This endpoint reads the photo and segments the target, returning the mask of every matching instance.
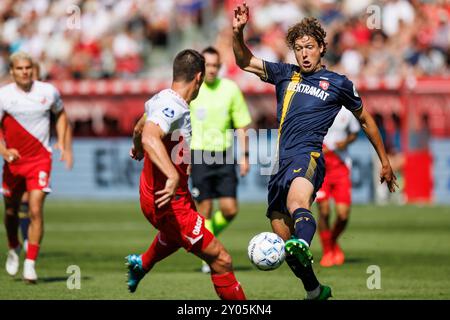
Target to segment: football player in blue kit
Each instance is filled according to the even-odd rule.
[[[311,242],[316,230],[316,222],[310,210],[312,204],[325,176],[325,167],[322,152],[322,144],[324,137],[342,106],[353,112],[377,153],[381,162],[380,183],[386,182],[390,191],[394,193],[397,183],[377,127],[372,117],[364,108],[360,97],[352,82],[347,77],[328,70],[320,61],[327,49],[326,34],[318,20],[312,17],[306,18],[289,29],[286,38],[287,45],[294,51],[298,65],[268,62],[254,56],[244,42],[243,31],[249,19],[249,9],[245,3],[236,7],[233,20],[233,49],[237,65],[243,70],[257,75],[262,80],[276,86],[277,116],[279,122],[276,172],[272,173],[268,188],[268,204],[267,215],[271,222],[272,230],[285,240],[286,260],[293,272],[303,283],[306,293],[306,299],[325,300],[331,297],[331,287],[319,283],[312,268],[313,257],[310,248]]]

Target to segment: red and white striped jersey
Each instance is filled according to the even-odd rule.
[[[34,81],[30,91],[26,92],[21,89],[14,83],[9,84],[0,88],[0,116],[6,148],[14,148],[18,150],[21,157],[20,162],[44,156],[50,157],[51,152],[51,148],[49,144],[50,132],[50,112],[57,114],[63,110],[63,104],[59,92],[53,85],[39,81]]]
[[[179,174],[180,178],[177,194],[184,194],[188,192],[188,179],[187,168],[190,161],[190,154],[189,149],[191,138],[191,124],[189,107],[185,100],[174,91],[170,89],[166,89],[155,95],[149,100],[145,104],[146,121],[154,123],[160,127],[165,134],[163,141],[168,154]],[[148,192],[152,193],[158,190],[164,189],[167,178],[151,160],[146,152],[143,171],[141,178],[141,192]]]

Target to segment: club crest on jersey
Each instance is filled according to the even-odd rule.
[[[165,116],[169,118],[173,118],[174,117],[174,113],[175,113],[173,109],[169,108],[164,108],[166,109],[162,109],[164,110],[162,111]]]
[[[329,87],[329,82],[324,80],[321,80],[319,83],[319,85],[322,89],[326,91]]]

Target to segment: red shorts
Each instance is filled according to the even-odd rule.
[[[205,218],[196,211],[195,204],[189,192],[183,195],[175,195],[170,203],[161,208],[157,208],[154,202],[154,195],[140,189],[140,202],[142,211],[149,222],[160,231],[162,237],[168,245],[182,247],[189,251],[198,252],[207,247],[214,237],[210,231],[205,228]]]
[[[42,160],[20,163],[20,162],[12,164],[5,163],[3,169],[3,178],[2,187],[4,196],[10,197],[14,195],[19,195],[26,191],[37,190],[41,190],[47,193],[51,192],[50,185],[51,159],[42,159]]]
[[[325,158],[326,172],[324,180],[320,190],[317,192],[316,201],[319,202],[333,198],[336,204],[342,204],[351,205],[351,190],[352,186],[351,181],[350,171],[343,161],[335,154],[331,152],[325,154]]]

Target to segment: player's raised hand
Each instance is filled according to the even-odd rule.
[[[21,157],[17,149],[11,148],[9,149],[7,149],[5,154],[3,156],[6,162],[11,163],[15,161]]]
[[[397,179],[395,175],[392,170],[392,169],[390,165],[383,165],[381,169],[380,176],[380,181],[382,184],[385,180],[386,181],[388,188],[390,192],[395,192],[399,187],[396,181]]]
[[[158,208],[160,208],[170,202],[175,193],[178,186],[179,181],[179,177],[178,176],[176,177],[172,177],[167,179],[165,186],[165,188],[156,192],[155,193],[156,196],[159,196],[159,198],[155,200],[155,204],[156,204]]]
[[[246,3],[244,1],[243,5],[238,5],[234,10],[234,16],[232,24],[234,33],[238,33],[242,31],[247,23],[249,19],[249,9]]]

